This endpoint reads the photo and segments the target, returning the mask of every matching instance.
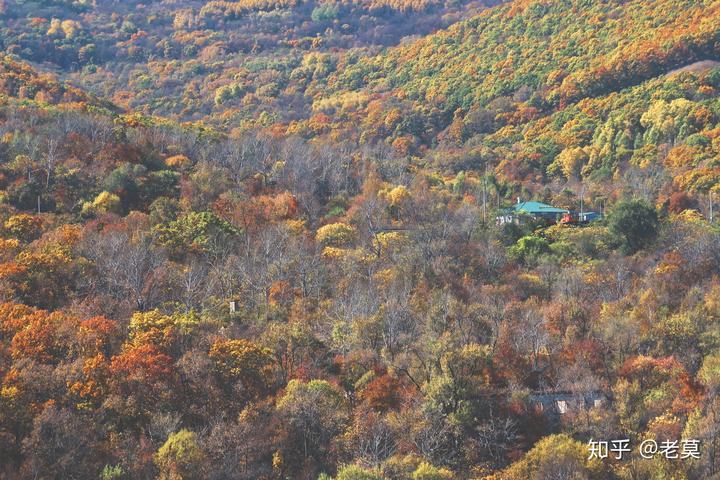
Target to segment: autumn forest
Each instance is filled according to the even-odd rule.
[[[0,0],[0,394],[0,479],[325,480],[690,480],[720,477],[720,0]]]

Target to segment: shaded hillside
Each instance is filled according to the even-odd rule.
[[[275,119],[292,119],[302,117],[310,104],[303,92],[309,79],[295,70],[310,70],[311,78],[319,78],[333,70],[339,56],[348,50],[375,54],[381,47],[396,45],[406,37],[417,38],[472,16],[495,1],[464,0],[458,1],[268,1],[262,0],[181,2],[120,2],[105,0],[93,2],[72,2],[7,0],[0,5],[0,46],[22,60],[51,65],[77,85],[125,108],[182,120],[201,119],[233,128],[239,125],[265,124]]]
[[[110,102],[102,101],[80,89],[59,80],[54,75],[38,73],[36,69],[25,63],[15,60],[3,54],[0,58],[0,94],[13,98],[32,100],[43,103],[51,104],[68,103],[79,103],[107,108],[112,108]]]

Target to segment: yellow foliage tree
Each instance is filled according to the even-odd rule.
[[[583,167],[589,160],[589,154],[581,147],[573,147],[565,149],[557,156],[555,160],[548,168],[548,172],[552,174],[561,173],[565,178],[569,179],[578,177]]]
[[[589,459],[587,446],[564,434],[547,436],[536,443],[534,447],[521,459],[502,471],[490,477],[493,480],[522,480],[536,478],[592,478],[596,479],[607,478],[604,474],[604,467],[598,459]]]
[[[42,221],[39,217],[27,214],[18,214],[10,217],[4,224],[4,228],[9,235],[23,241],[31,241],[39,237],[42,231]]]
[[[339,222],[326,225],[319,228],[316,233],[316,241],[324,245],[338,247],[345,246],[351,243],[356,239],[357,231],[355,227],[345,223]]]
[[[165,163],[168,167],[177,169],[181,170],[186,168],[190,166],[191,162],[187,156],[183,155],[174,155],[166,158]]]

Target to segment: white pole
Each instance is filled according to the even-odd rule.
[[[713,223],[713,192],[711,191],[709,192],[710,202],[710,216],[709,214],[710,219],[710,223]]]
[[[486,219],[486,212],[487,190],[487,173],[488,169],[487,166],[487,162],[485,165],[485,174],[483,178],[483,220],[484,224],[487,220]]]

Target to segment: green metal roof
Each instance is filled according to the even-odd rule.
[[[565,209],[557,208],[550,205],[545,204],[541,202],[533,201],[528,201],[515,204],[512,209],[518,212],[524,212],[530,214],[539,214],[543,213],[554,214],[562,214],[570,212]]]

